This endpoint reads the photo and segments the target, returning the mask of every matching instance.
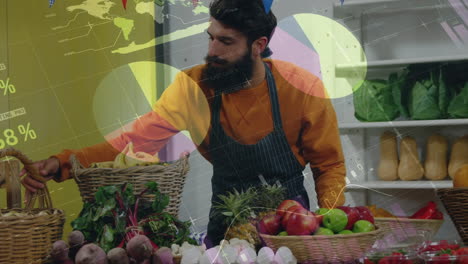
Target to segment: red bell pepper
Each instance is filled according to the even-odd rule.
[[[440,212],[440,211],[436,209],[436,210],[433,216],[432,215],[432,219],[434,219],[443,220],[444,218],[442,212]]]
[[[468,264],[468,247],[462,247],[464,248],[459,248],[459,249],[455,251],[455,255],[459,256],[458,257],[458,264]]]
[[[451,263],[450,258],[451,255],[446,253],[444,254],[443,254],[437,257],[437,260],[433,263],[438,264],[449,264]]]
[[[435,215],[437,209],[436,208],[436,204],[432,201],[430,201],[426,206],[420,209],[409,218],[414,219],[432,219],[433,215]]]

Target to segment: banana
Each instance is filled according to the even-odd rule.
[[[159,163],[160,161],[157,155],[158,154],[154,155],[154,156],[148,153],[142,152],[138,152],[136,153],[135,153],[138,158],[146,162],[151,163]]]
[[[134,166],[148,166],[158,164],[160,161],[156,153],[154,156],[148,153],[142,152],[134,152],[134,147],[132,142],[129,142],[122,152],[117,155],[114,161],[108,163],[112,163],[113,167],[118,169],[131,167]],[[98,163],[93,163],[92,166],[103,166]],[[108,166],[107,163],[105,166]]]
[[[125,162],[128,167],[137,166],[139,166],[136,164],[140,163],[140,161],[136,156],[133,150],[133,143],[131,142],[127,145],[128,149],[125,157]]]
[[[147,153],[143,152],[138,152],[134,153],[133,143],[131,141],[128,146],[128,150],[126,154],[125,161],[125,162],[128,167],[135,166],[146,166],[153,165],[159,162],[159,160],[157,157]]]
[[[108,161],[104,162],[100,162],[92,163],[90,164],[90,168],[113,168],[114,166],[114,161]]]
[[[113,167],[118,169],[127,168],[127,166],[125,162],[125,154],[123,153],[119,153],[116,157],[113,163]]]

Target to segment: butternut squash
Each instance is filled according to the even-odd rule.
[[[453,179],[454,179],[455,174],[460,167],[466,164],[468,164],[468,135],[465,135],[454,142],[451,153],[448,169],[449,176]]]
[[[466,165],[462,165],[456,172],[453,181],[453,187],[457,188],[461,187],[462,188],[468,187],[468,164],[464,164]]]
[[[402,180],[410,181],[411,180],[419,180],[423,177],[424,173],[424,169],[419,159],[417,149],[417,145],[415,139],[411,137],[407,136],[408,137],[403,138],[400,144],[400,161],[398,169],[398,177]]]
[[[448,144],[446,138],[445,138],[439,134],[435,134],[430,136],[427,142],[426,153],[426,157],[424,166],[425,172],[425,177],[430,180],[441,180],[447,177],[448,173],[447,168],[447,160]]]
[[[378,176],[381,180],[388,181],[398,180],[398,158],[397,141],[396,136],[393,132],[387,131],[381,135],[380,140],[380,160],[378,170]]]

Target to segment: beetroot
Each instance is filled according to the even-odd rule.
[[[59,262],[54,262],[54,264],[74,264],[74,261],[68,258],[66,260]]]
[[[76,231],[71,232],[68,237],[68,242],[70,247],[75,247],[79,246],[79,247],[83,245],[85,240],[84,236],[82,232],[78,230],[74,230]]]
[[[126,247],[128,255],[135,259],[138,263],[142,261],[150,258],[153,252],[153,246],[150,240],[147,236],[143,235],[136,235],[129,241],[128,242]]]
[[[78,264],[108,264],[106,252],[95,244],[86,244],[79,250],[75,258],[75,263]]]
[[[76,231],[71,232],[68,237],[68,242],[70,247],[69,256],[72,260],[73,259],[75,258],[77,253],[83,244],[84,244],[85,240],[84,236],[82,232],[78,230],[74,230]]]
[[[129,264],[130,262],[125,249],[121,248],[114,248],[108,252],[107,255],[110,264]]]
[[[69,248],[65,241],[61,240],[57,240],[59,241],[54,242],[52,246],[52,249],[50,253],[51,256],[54,261],[59,263],[67,260],[68,259]]]
[[[173,264],[173,257],[172,250],[169,248],[165,247],[161,247],[161,248],[157,250],[155,254],[153,256],[153,264]]]

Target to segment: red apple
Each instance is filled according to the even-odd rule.
[[[336,208],[343,210],[346,213],[348,218],[348,222],[345,228],[346,229],[350,230],[352,229],[355,222],[359,220],[361,220],[360,217],[359,211],[356,208],[347,206],[340,206]]]
[[[287,224],[286,230],[289,235],[309,235],[316,230],[318,226],[317,221],[315,215],[311,212],[307,210],[303,209],[296,209],[291,215]]]
[[[315,215],[317,222],[318,225],[322,225],[324,215],[315,214],[317,215]]]
[[[303,212],[309,210],[307,210],[301,206],[294,205],[294,206],[289,207],[286,212],[282,218],[281,223],[283,228],[286,228],[288,221],[290,217],[294,211],[299,209],[303,209]]]
[[[371,212],[367,207],[363,206],[357,206],[359,207],[354,207],[359,211],[360,219],[358,220],[365,220],[371,222],[373,224],[375,223],[374,218]]]
[[[322,223],[323,219],[323,215],[319,215],[312,211],[308,211],[315,217],[316,223],[316,229],[314,231],[320,227]]]
[[[278,207],[276,211],[277,215],[281,216],[283,217],[286,213],[290,207],[294,206],[298,206],[303,207],[300,203],[294,200],[284,200]]]
[[[281,216],[274,214],[272,215],[268,215],[264,217],[259,221],[258,225],[258,229],[260,233],[264,234],[273,235],[277,235],[280,229],[281,225]]]

